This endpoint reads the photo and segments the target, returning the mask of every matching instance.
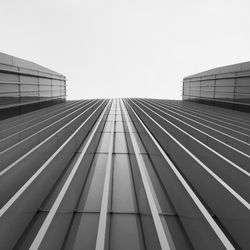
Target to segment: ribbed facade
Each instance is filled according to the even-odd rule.
[[[94,100],[70,101],[0,121],[0,204],[0,249],[116,249],[153,249],[250,249],[250,203],[250,184],[249,180],[250,162],[250,114],[191,102],[148,99],[128,99]]]

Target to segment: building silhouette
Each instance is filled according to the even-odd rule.
[[[13,106],[12,113],[8,115],[9,104],[1,104],[4,118],[0,123],[0,249],[142,249],[250,249],[250,215],[249,210],[250,188],[249,175],[250,113],[195,102],[152,99],[129,98],[119,99],[99,99],[72,101],[64,101],[66,91],[64,81],[61,95],[63,102],[38,108],[31,105],[29,111],[18,115],[14,108],[18,109],[22,102]]]

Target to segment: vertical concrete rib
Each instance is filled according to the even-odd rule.
[[[162,112],[165,116],[158,114],[157,115],[161,118],[166,121],[170,124],[174,126],[179,130],[197,142],[214,154],[222,159],[241,172],[245,175],[250,176],[250,173],[238,164],[234,163],[234,159],[230,160],[229,157],[231,156],[224,156],[221,152],[220,148],[217,150],[213,149],[212,146],[207,143],[208,139],[220,142],[222,144],[226,147],[230,147],[230,148],[234,153],[234,151],[241,155],[241,158],[245,157],[248,164],[244,167],[247,169],[249,164],[250,156],[247,154],[238,150],[233,147],[229,146],[225,143],[222,142],[197,128],[182,120],[173,115],[171,115],[165,112],[151,104],[149,104],[150,106],[158,111]],[[198,137],[199,134],[199,133],[205,136],[203,140]],[[145,105],[141,103],[144,106],[151,111],[154,112],[152,109]],[[169,119],[166,118],[167,115]],[[195,138],[197,137],[200,139]],[[189,130],[192,129],[194,130]],[[232,156],[232,151],[231,154]]]
[[[122,107],[123,111],[126,115],[124,116],[128,127],[130,137],[131,137],[132,144],[139,169],[146,194],[153,219],[157,234],[160,244],[162,250],[164,250],[175,249],[174,245],[170,237],[168,239],[165,233],[164,228],[161,221],[154,198],[153,192],[152,191],[153,187],[149,184],[149,180],[147,177],[148,175],[144,160],[140,154],[140,150],[135,137],[132,131],[131,124],[128,122],[127,117],[128,113],[126,112],[124,104],[122,102]]]
[[[107,221],[109,202],[110,198],[111,182],[111,178],[112,170],[111,172],[113,162],[113,158],[114,140],[115,119],[115,116],[114,116],[111,127],[111,133],[108,152],[106,168],[102,197],[101,208],[99,221],[97,234],[96,245],[95,249],[98,250],[104,250],[105,248],[105,239],[107,227]]]
[[[250,243],[248,233],[250,229],[249,170],[249,144],[242,136],[250,136],[249,115],[235,111],[230,112],[216,107],[212,109],[204,105],[176,101],[135,98],[129,99],[97,100],[98,99],[70,102],[11,118],[0,122],[0,209],[0,249],[75,249],[94,250],[193,249],[213,250],[230,249],[249,249]]]
[[[134,104],[148,116],[155,124],[163,130],[165,134],[166,134],[170,137],[181,147],[197,162],[198,162],[200,166],[204,169],[218,182],[226,189],[243,205],[249,210],[250,210],[250,206],[249,202],[245,199],[229,185],[221,178],[216,174],[209,168],[197,157],[192,153],[181,143],[172,135],[150,116],[135,103],[131,100]],[[158,113],[152,110],[151,110],[155,115],[161,117]],[[193,139],[201,144],[196,138],[192,137]],[[203,145],[207,148],[210,148],[205,145]],[[182,130],[185,134],[187,134],[186,132]],[[174,126],[180,130],[177,126]],[[162,118],[165,120],[167,119]]]
[[[0,210],[0,235],[6,235],[6,237],[0,237],[0,241],[3,247],[6,249],[12,248],[13,245],[20,236],[20,235],[25,229],[43,200],[46,196],[47,192],[51,189],[60,174],[64,169],[77,149],[80,142],[75,138],[80,135],[80,137],[84,136],[87,132],[85,129],[91,125],[97,118],[106,105],[106,101],[102,101],[100,105],[90,114],[81,123],[59,148],[51,155],[49,157],[45,163],[41,165],[35,173],[25,182],[22,185],[6,203]],[[12,233],[12,240],[9,239],[10,230]],[[30,202],[24,204],[23,200]]]
[[[93,130],[92,131],[90,136],[76,162],[71,172],[63,186],[58,196],[51,209],[44,222],[30,247],[31,250],[35,249],[39,249],[40,245],[41,245],[47,231],[56,213],[56,212],[60,205],[73,179],[73,178],[77,171],[78,167],[79,167],[82,160],[97,130],[98,126],[102,120],[103,117],[108,106],[107,104],[106,106],[98,120]]]
[[[193,191],[189,185],[185,180],[172,162],[166,154],[160,145],[156,140],[152,134],[148,129],[143,122],[130,105],[131,104],[127,103],[136,117],[152,140],[153,142],[157,147],[160,152],[179,180],[187,191],[190,196],[199,209],[203,215],[222,243],[225,247],[226,249],[230,249],[231,250],[235,249],[231,243],[227,238],[223,232],[213,219],[212,217],[197,196]]]

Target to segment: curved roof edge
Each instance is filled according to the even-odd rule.
[[[49,69],[45,67],[30,61],[16,57],[9,55],[5,53],[0,52],[0,64],[4,64],[16,67],[19,67],[33,70],[42,72],[56,75],[65,78],[65,76],[55,71]]]
[[[230,73],[237,72],[246,71],[250,71],[250,61],[245,62],[236,64],[229,65],[215,68],[191,75],[184,77],[184,79],[195,77],[199,77],[211,75],[220,74]]]

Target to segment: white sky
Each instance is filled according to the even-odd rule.
[[[68,79],[68,99],[100,98],[113,97],[149,97],[175,99],[181,98],[181,82],[183,77],[192,74],[218,66],[242,62],[250,60],[250,0],[0,0],[0,51],[38,63],[66,75]]]

